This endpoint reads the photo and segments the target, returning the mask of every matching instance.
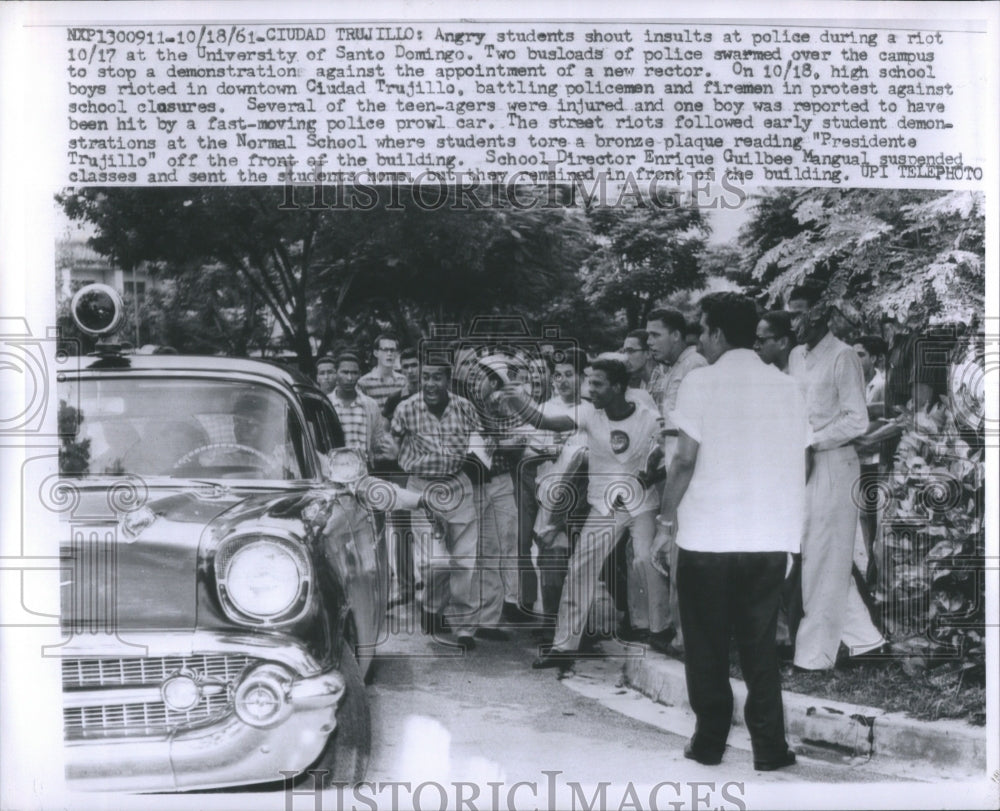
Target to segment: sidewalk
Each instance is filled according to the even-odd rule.
[[[875,763],[928,764],[982,776],[986,769],[986,728],[952,720],[920,721],[879,709],[833,701],[784,691],[785,720],[790,744],[794,747],[804,745],[840,752],[845,755],[872,759]],[[647,649],[644,655],[626,657],[623,673],[628,684],[656,702],[690,712],[683,663]],[[734,696],[733,725],[744,727],[743,710],[746,693],[745,683],[731,678]]]

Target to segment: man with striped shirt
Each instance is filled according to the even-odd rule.
[[[381,412],[386,402],[390,396],[404,389],[408,383],[405,376],[395,371],[395,365],[398,349],[398,342],[395,337],[381,333],[376,340],[373,351],[376,359],[375,367],[359,378],[357,386],[360,391],[375,400]]]
[[[335,368],[335,387],[328,395],[340,421],[344,433],[346,446],[361,451],[369,468],[371,468],[377,455],[382,455],[384,436],[383,422],[380,410],[376,401],[356,389],[360,372],[360,361],[356,354],[345,352],[337,356]]]

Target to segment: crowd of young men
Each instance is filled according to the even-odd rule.
[[[593,605],[600,590],[624,583],[622,638],[684,656],[691,701],[699,723],[686,755],[707,764],[721,760],[732,710],[727,667],[731,632],[736,640],[749,692],[746,711],[758,768],[779,768],[795,761],[784,740],[776,634],[779,618],[796,667],[815,671],[835,667],[841,641],[851,656],[880,651],[885,641],[873,623],[852,570],[856,536],[870,545],[872,515],[859,534],[858,480],[878,451],[862,445],[882,396],[874,359],[886,351],[878,339],[860,337],[853,348],[836,338],[814,290],[795,288],[785,310],[759,314],[753,301],[737,293],[710,294],[701,303],[697,323],[671,308],[651,311],[644,329],[629,332],[618,352],[589,357],[579,349],[551,347],[535,358],[445,344],[400,352],[394,337],[380,335],[374,347],[376,366],[361,377],[359,355],[349,352],[319,361],[317,376],[342,421],[347,444],[361,451],[372,470],[422,494],[427,509],[392,517],[399,603],[417,597],[424,632],[448,634],[467,652],[481,639],[504,640],[515,623],[534,622],[551,634],[533,667],[566,669],[581,653]]]

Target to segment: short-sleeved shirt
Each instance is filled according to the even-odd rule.
[[[392,435],[400,441],[399,464],[405,472],[415,476],[430,478],[454,475],[460,469],[469,449],[470,438],[473,433],[481,432],[481,426],[475,409],[469,401],[456,395],[451,395],[448,404],[440,417],[435,416],[427,407],[422,394],[416,394],[400,403],[395,412],[391,426]]]
[[[616,505],[617,497],[622,496],[620,506],[633,515],[657,509],[659,505],[655,488],[643,490],[636,477],[645,468],[647,459],[659,435],[659,419],[654,410],[640,403],[634,403],[635,409],[631,415],[621,420],[610,420],[604,410],[595,409],[590,403],[582,402],[578,407],[575,418],[578,430],[586,436],[589,453],[588,503],[598,514],[609,515]]]
[[[407,378],[403,375],[395,372],[388,378],[382,378],[377,367],[358,379],[357,386],[358,390],[375,400],[381,411],[390,395],[405,390],[408,384]]]
[[[369,464],[373,463],[376,444],[382,432],[382,417],[377,403],[371,398],[358,391],[353,401],[341,400],[334,389],[328,396],[336,411],[344,433],[346,447],[360,450]]]
[[[809,439],[808,420],[803,396],[794,379],[765,363],[750,349],[735,349],[726,352],[712,365],[691,371],[680,385],[676,409],[671,414],[672,423],[699,444],[693,476],[678,508],[677,546],[699,552],[795,552],[799,551],[805,515],[805,452]]]
[[[676,452],[677,442],[676,430],[677,426],[670,421],[670,415],[676,406],[679,389],[685,377],[693,370],[707,366],[707,360],[699,353],[695,347],[688,346],[682,352],[678,358],[665,374],[661,385],[662,395],[660,402],[660,408],[667,434],[664,438],[664,463],[668,469]]]

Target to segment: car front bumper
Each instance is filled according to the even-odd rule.
[[[249,683],[260,674],[267,676],[280,672],[288,675],[280,684],[281,705],[268,724],[247,723],[232,707],[221,717],[151,735],[103,733],[101,737],[66,741],[65,749],[67,785],[72,789],[90,791],[125,791],[144,792],[201,789],[279,781],[304,770],[318,758],[336,724],[336,710],[345,690],[344,681],[336,670],[321,671],[314,660],[294,646],[256,638],[195,634],[149,640],[155,655],[198,656],[240,653],[252,655],[258,666],[247,669],[230,689],[230,696],[255,685]],[[103,695],[99,689],[63,693],[66,705],[86,702],[90,696]],[[87,648],[87,657],[106,657],[115,653]],[[102,688],[105,705],[114,699],[115,689]],[[78,655],[81,651],[68,650],[64,654]],[[267,682],[273,687],[277,682],[271,677]]]

